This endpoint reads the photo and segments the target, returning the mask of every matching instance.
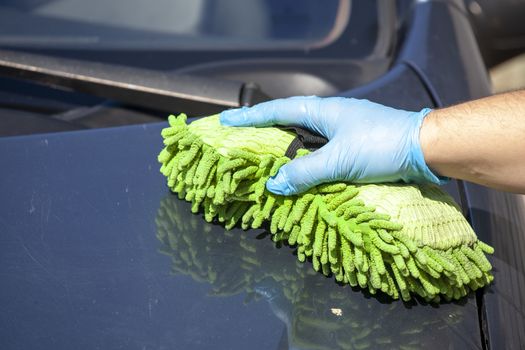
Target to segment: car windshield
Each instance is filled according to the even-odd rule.
[[[326,45],[338,38],[347,24],[350,12],[350,0],[304,0],[300,2],[288,0],[91,0],[4,0],[0,6],[0,45],[14,47],[46,48],[105,49],[171,49],[210,50],[247,49],[312,48]]]

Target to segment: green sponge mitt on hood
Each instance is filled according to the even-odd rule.
[[[291,160],[284,155],[296,136],[293,132],[274,128],[225,127],[220,124],[218,116],[202,118],[187,125],[185,114],[169,117],[170,126],[162,131],[165,147],[158,156],[162,172],[167,178],[168,185],[180,198],[192,202],[193,213],[202,211],[207,222],[218,220],[229,230],[239,223],[243,229],[258,228],[267,222],[274,241],[283,241],[297,248],[297,257],[302,262],[311,258],[314,269],[328,276],[333,275],[337,281],[367,289],[373,294],[380,290],[395,299],[410,300],[415,293],[428,301],[437,301],[442,294],[447,300],[458,299],[492,281],[491,266],[485,255],[493,252],[492,248],[479,240],[451,197],[434,185],[377,184],[371,185],[358,185],[340,182],[320,185],[300,195],[288,197],[272,194],[265,189],[266,179],[276,174],[279,167]],[[297,156],[305,155],[310,151],[302,149],[297,152]]]

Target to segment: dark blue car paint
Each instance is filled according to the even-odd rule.
[[[104,348],[159,349],[166,348],[233,349],[310,348],[318,346],[332,350],[346,344],[376,348],[382,343],[394,348],[406,347],[436,349],[481,348],[476,303],[473,295],[458,302],[433,305],[395,301],[374,297],[335,282],[313,271],[311,263],[300,264],[289,247],[277,249],[262,229],[245,231],[237,229],[227,233],[222,226],[206,223],[201,216],[191,214],[189,206],[170,193],[158,168],[156,154],[162,146],[159,134],[163,124],[5,138],[0,139],[0,158],[7,171],[0,172],[0,222],[2,235],[0,247],[0,272],[3,286],[0,290],[0,337],[4,349],[83,349]],[[233,279],[231,284],[253,281],[231,295],[218,296],[212,274],[205,273],[204,281],[197,280],[200,271],[216,271],[216,280]],[[170,249],[166,242],[157,238],[163,227],[184,239],[188,249]],[[161,205],[168,205],[172,220],[158,216]],[[255,267],[253,274],[243,267],[245,263]],[[319,324],[313,328],[307,320],[316,320]],[[179,270],[171,268],[183,265],[189,268]],[[255,295],[255,300],[242,301]],[[188,258],[193,264],[184,263]]]

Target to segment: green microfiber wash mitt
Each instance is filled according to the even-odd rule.
[[[158,156],[162,173],[167,177],[168,185],[180,198],[192,202],[192,211],[197,214],[201,209],[207,222],[217,220],[230,229],[239,223],[244,229],[261,227],[264,222],[268,222],[273,241],[283,241],[297,248],[298,259],[303,262],[310,257],[315,270],[327,275],[333,275],[337,281],[368,289],[373,295],[379,290],[395,299],[410,300],[412,294],[416,294],[428,301],[438,301],[441,294],[447,300],[460,298],[492,281],[491,266],[484,254],[493,252],[492,248],[479,240],[450,196],[434,185],[402,185],[398,184],[362,185],[339,183],[320,185],[300,195],[288,197],[274,195],[265,189],[266,179],[276,174],[280,166],[291,160],[284,155],[296,134],[276,128],[238,128],[221,126],[217,116],[202,118],[187,125],[185,114],[169,117],[170,126],[162,131],[165,147]],[[304,149],[297,152],[300,157],[310,152]]]

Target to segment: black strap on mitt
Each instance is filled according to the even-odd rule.
[[[328,142],[326,138],[317,134],[313,133],[308,130],[302,128],[296,127],[280,127],[282,130],[291,131],[297,135],[290,144],[286,152],[285,151],[285,156],[291,159],[295,158],[298,149],[303,148],[313,151],[320,148]]]

